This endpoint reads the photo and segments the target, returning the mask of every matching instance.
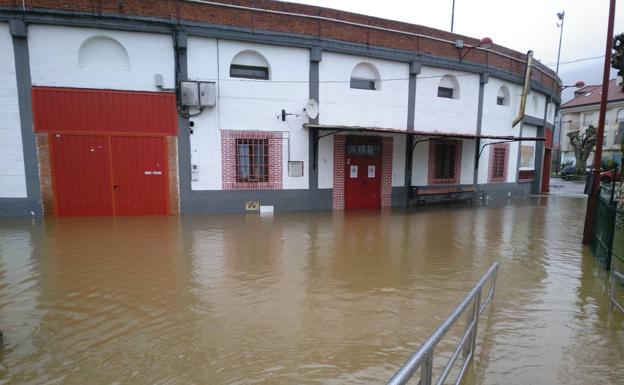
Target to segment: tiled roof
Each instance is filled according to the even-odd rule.
[[[601,85],[588,85],[575,92],[576,97],[561,105],[562,109],[587,105],[600,103],[602,91]],[[616,85],[616,79],[611,79],[609,83],[608,101],[624,100],[624,93],[621,88],[621,86]]]

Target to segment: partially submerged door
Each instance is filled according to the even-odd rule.
[[[111,193],[111,177],[109,140],[107,136],[53,134],[49,136],[52,174],[55,188],[56,206],[56,215],[63,216],[76,216],[81,215],[90,216],[113,215],[113,197]]]
[[[345,147],[346,153],[345,176],[345,209],[378,209],[381,205],[381,144],[378,138],[356,137],[358,138],[349,138]]]
[[[113,183],[112,190],[114,194],[117,215],[167,215],[167,170],[165,141],[163,137],[134,137],[116,136],[111,138],[112,144],[113,176]]]

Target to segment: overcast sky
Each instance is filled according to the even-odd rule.
[[[560,70],[560,76],[565,84],[572,84],[577,80],[582,80],[589,84],[601,83],[602,78],[603,58],[567,64],[562,64],[573,60],[604,55],[605,48],[609,1],[605,0],[456,0],[454,32],[477,38],[488,36],[496,43],[518,51],[525,52],[531,49],[542,63],[555,67],[559,37],[558,19],[555,13],[565,10],[564,26]],[[295,2],[339,9],[374,16],[428,26],[450,31],[452,0],[389,0],[377,1],[355,0],[290,0]],[[619,6],[616,10],[615,34],[624,32],[624,0],[618,0]]]

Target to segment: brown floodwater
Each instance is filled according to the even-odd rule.
[[[494,261],[501,262],[495,298],[480,322],[477,356],[466,383],[472,384],[624,384],[624,315],[609,312],[606,274],[580,242],[585,199],[554,197],[513,201],[500,206],[437,208],[411,212],[296,213],[292,214],[114,218],[72,218],[0,221],[0,327],[5,333],[5,347],[0,349],[0,384],[383,384],[451,311]],[[458,339],[452,332],[437,351],[444,356]]]

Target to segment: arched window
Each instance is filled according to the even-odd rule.
[[[449,75],[444,75],[440,80],[438,87],[438,97],[455,99],[459,99],[459,85],[457,80],[455,76]]]
[[[78,51],[78,65],[80,68],[101,70],[117,70],[126,71],[130,70],[130,62],[128,54],[124,46],[114,39],[104,36],[94,36],[85,40],[80,47]]]
[[[257,79],[262,80],[266,80],[270,79],[270,69],[269,64],[265,57],[256,51],[250,50],[246,50],[237,54],[232,60],[230,67],[230,77],[235,78]]]
[[[379,73],[376,68],[372,65],[368,63],[360,63],[354,67],[351,75],[350,84],[350,88],[355,89],[376,90],[380,89],[380,78]]]
[[[618,110],[616,116],[616,124],[618,124],[622,122],[624,122],[624,108]]]
[[[510,94],[509,89],[505,86],[504,85],[500,87],[498,91],[496,100],[496,104],[502,106],[509,106],[510,104]]]

